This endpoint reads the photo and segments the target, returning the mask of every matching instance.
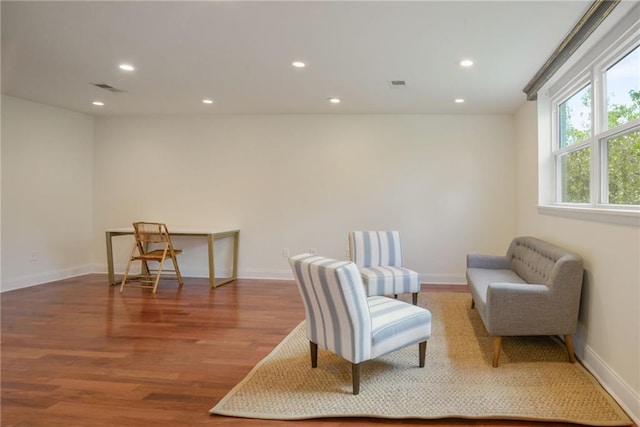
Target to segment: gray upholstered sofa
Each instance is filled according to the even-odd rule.
[[[564,335],[570,362],[575,363],[571,335],[576,332],[583,275],[583,260],[579,255],[534,237],[516,237],[511,243],[505,256],[471,254],[467,256],[466,278],[473,298],[472,307],[476,308],[490,336],[494,336],[493,357],[493,366],[497,367],[502,344],[502,336],[549,335]]]

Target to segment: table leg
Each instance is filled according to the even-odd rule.
[[[208,234],[208,246],[209,268],[209,277],[210,287],[213,288],[215,287],[215,264],[214,243],[214,239],[212,234]]]
[[[235,280],[237,279],[238,263],[239,241],[239,232],[235,232],[237,233],[234,233],[234,241],[233,270],[232,279]]]
[[[112,233],[107,231],[106,234],[106,249],[107,253],[108,275],[108,280],[110,286],[115,284],[114,269],[113,259],[112,238]]]
[[[215,279],[214,255],[213,246],[215,239],[213,235],[209,235],[210,273],[210,282],[212,287],[218,287],[237,279],[238,261],[239,233],[237,232],[231,232],[218,235],[219,238],[233,238],[233,246],[232,273],[230,277]]]

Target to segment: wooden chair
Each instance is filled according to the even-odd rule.
[[[152,289],[155,294],[160,279],[164,261],[170,257],[174,265],[175,275],[181,287],[183,284],[183,280],[179,270],[176,255],[183,251],[179,249],[174,249],[166,224],[162,223],[142,222],[133,223],[135,241],[132,249],[130,258],[127,264],[119,292],[122,292],[124,285]],[[130,269],[133,261],[141,261],[141,276],[134,278],[130,278],[130,282],[139,282],[139,285],[126,284]],[[157,270],[149,269],[148,261],[158,262]],[[155,278],[151,277],[151,272],[156,272]]]

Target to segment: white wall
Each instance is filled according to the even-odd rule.
[[[575,251],[584,257],[586,276],[584,283],[578,332],[574,338],[576,354],[634,416],[637,423],[640,418],[640,228],[580,220],[540,214],[537,209],[537,187],[538,165],[532,159],[538,158],[538,128],[536,103],[530,101],[521,107],[515,117],[516,149],[516,180],[518,188],[516,234],[531,234],[550,241]]]
[[[160,219],[171,226],[190,225],[240,228],[239,276],[244,277],[292,277],[282,248],[289,248],[291,255],[315,248],[319,254],[345,259],[349,229],[397,229],[402,231],[406,265],[420,272],[427,282],[464,283],[465,254],[470,251],[504,252],[515,230],[513,125],[511,116],[335,115],[287,115],[283,116],[226,116],[97,118],[95,125],[95,205],[94,252],[97,271],[105,271],[104,229],[128,225],[135,220]],[[187,247],[187,253],[182,255],[181,268],[188,275],[206,276],[205,242],[182,241],[176,246]],[[123,270],[129,243],[126,239],[116,247],[116,270]]]
[[[94,237],[92,227],[93,119],[89,116],[2,95],[2,216],[2,291],[73,276],[89,272],[91,260],[91,242]]]

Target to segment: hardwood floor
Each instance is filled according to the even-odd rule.
[[[209,415],[208,411],[292,330],[304,317],[304,310],[294,281],[239,280],[210,291],[207,279],[185,278],[185,284],[180,290],[175,281],[161,281],[156,295],[147,290],[128,288],[120,295],[118,287],[108,287],[106,275],[89,275],[1,294],[1,362],[1,426],[111,426],[308,425],[421,425],[526,426],[563,425],[504,421],[436,420],[325,419],[289,422],[241,419]],[[423,291],[445,290],[466,292],[466,286],[424,286]]]

